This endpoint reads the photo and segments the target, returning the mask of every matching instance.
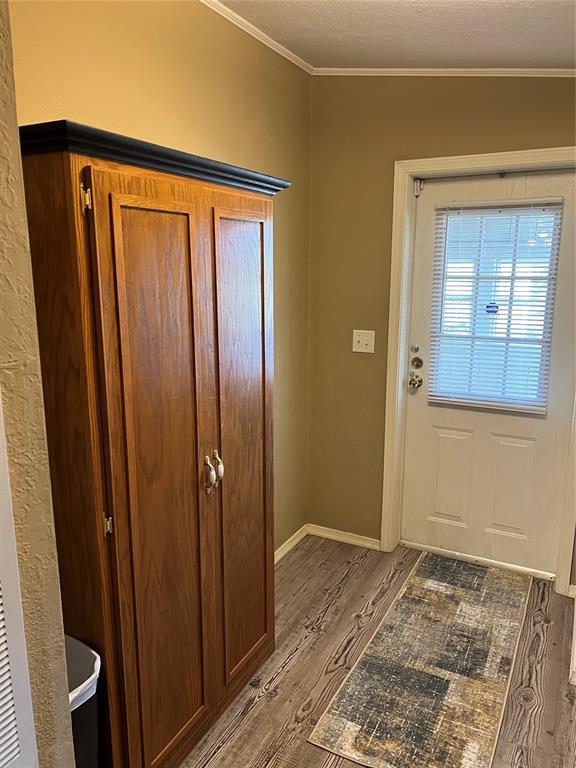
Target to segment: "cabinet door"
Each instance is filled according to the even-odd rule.
[[[208,195],[215,272],[221,457],[225,465],[225,476],[221,485],[223,638],[224,642],[224,685],[229,689],[237,689],[273,649],[274,639],[273,592],[272,487],[272,383],[273,373],[271,204],[269,200],[225,192],[213,192]]]
[[[211,451],[214,401],[213,351],[212,276],[202,247],[197,246],[198,208],[191,188],[148,178],[92,170],[90,182],[94,199],[93,236],[101,311],[103,366],[107,397],[112,506],[114,517],[120,617],[130,765],[155,768],[170,763],[184,751],[215,706],[213,677],[215,665],[212,520],[216,513],[215,501],[205,493],[203,458]]]

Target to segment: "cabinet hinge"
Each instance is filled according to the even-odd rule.
[[[83,183],[80,183],[81,209],[83,215],[85,215],[86,209],[92,209],[92,193],[90,188],[85,188]]]
[[[111,516],[106,516],[104,519],[104,528],[105,536],[110,536],[113,532],[113,520]]]

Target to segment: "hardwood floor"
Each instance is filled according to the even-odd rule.
[[[555,593],[550,582],[534,581],[530,595],[527,616],[520,643],[494,762],[492,768],[573,768],[576,764],[576,688],[568,683],[571,642],[573,601]]]
[[[311,730],[366,645],[421,554],[401,547],[389,555],[309,535],[279,563],[276,569],[276,652],[185,761],[181,768],[356,768],[356,764],[327,752],[306,742]],[[533,585],[493,768],[576,768],[576,688],[568,684],[573,601],[555,594],[551,584],[537,580]]]

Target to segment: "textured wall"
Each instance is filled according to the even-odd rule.
[[[304,523],[307,437],[307,376],[309,157],[310,76],[198,2],[31,2],[20,0],[11,6],[18,117],[21,124],[64,118],[291,179],[293,188],[280,194],[274,203],[275,273],[275,497],[276,541],[278,545]]]
[[[72,749],[64,652],[64,643],[46,447],[31,268],[28,243],[18,140],[7,3],[0,1],[0,388],[2,393],[24,615],[34,714],[41,768],[72,768],[74,764]]]
[[[491,152],[574,144],[576,104],[573,79],[414,77],[313,77],[311,161],[311,288],[310,344],[312,349],[310,379],[310,482],[309,517],[316,523],[372,537],[380,538],[391,229],[394,161],[402,159]],[[373,356],[351,353],[352,328],[376,329],[376,351]]]

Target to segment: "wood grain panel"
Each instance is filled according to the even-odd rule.
[[[195,398],[194,343],[190,262],[193,237],[189,211],[172,204],[164,210],[158,202],[113,195],[113,226],[117,272],[128,460],[128,472],[138,644],[140,692],[146,764],[153,764],[181,730],[200,714],[205,703],[202,639],[200,540],[198,500],[198,458]]]
[[[102,451],[101,406],[96,345],[95,312],[92,296],[92,272],[87,243],[86,223],[78,204],[80,174],[74,158],[63,153],[24,157],[23,164],[37,314],[53,505],[59,558],[60,583],[65,631],[95,649],[102,657],[100,684],[101,759],[104,765],[121,765],[124,752],[115,639],[115,619],[110,567],[110,548],[103,535],[103,523],[107,508]]]
[[[83,344],[84,324],[80,267],[75,246],[73,209],[69,204],[72,194],[65,157],[59,155],[51,157],[27,158],[24,163],[29,224],[47,427],[53,501],[58,540],[63,547],[74,539],[81,557],[72,557],[60,565],[61,588],[67,631],[84,633],[88,622],[93,626],[100,618],[100,594],[98,578],[98,550],[95,544],[94,529],[95,524],[94,505],[95,493],[94,460],[89,439],[91,414],[87,394],[87,362]],[[67,510],[74,506],[82,508],[87,518],[94,516],[92,523],[77,530]],[[77,592],[77,583],[84,585],[86,602],[81,601]]]
[[[225,614],[226,672],[228,682],[233,676],[236,668],[265,636],[267,626],[265,532],[264,466],[263,357],[262,234],[262,222],[217,213],[215,224],[219,360],[220,384],[221,450],[226,469],[225,480],[222,485],[223,529],[223,559]]]
[[[198,488],[198,477],[203,475],[202,459],[217,437],[211,264],[202,254],[198,230],[198,188],[165,179],[91,169],[87,177],[94,195],[92,236],[100,317],[102,375],[106,394],[106,451],[110,469],[110,495],[114,518],[115,573],[118,584],[119,638],[123,672],[126,715],[127,755],[124,766],[172,765],[180,751],[188,749],[215,708],[219,652],[215,634],[216,612],[214,584],[218,578],[217,537],[217,501]]]
[[[215,268],[219,387],[219,405],[221,428],[220,451],[225,464],[225,476],[221,488],[222,510],[222,568],[223,624],[225,652],[225,685],[230,685],[257,653],[273,643],[272,546],[271,534],[272,496],[272,461],[271,390],[272,368],[271,245],[269,238],[270,208],[247,198],[239,204],[222,194],[210,199],[213,219],[213,243]]]

